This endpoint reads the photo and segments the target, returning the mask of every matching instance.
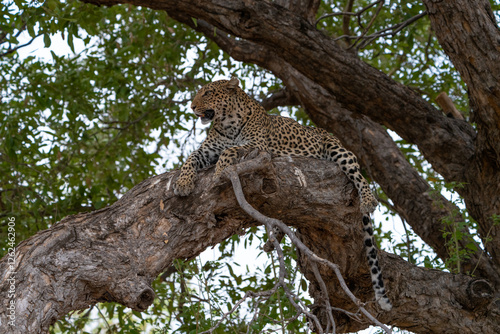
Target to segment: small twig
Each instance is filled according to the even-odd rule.
[[[111,331],[111,328],[106,317],[102,312],[99,307],[96,307],[97,310],[101,317],[104,321],[106,325],[106,326],[108,329],[108,331]]]
[[[269,296],[276,292],[276,291],[279,286],[275,285],[272,289],[260,292],[247,291],[243,297],[238,301],[236,303],[229,311],[223,314],[221,318],[213,327],[206,331],[199,333],[202,334],[210,334],[214,332],[219,326],[228,316],[236,311],[236,310],[247,298],[252,297],[256,297]]]
[[[335,321],[333,317],[332,308],[329,301],[327,288],[325,283],[323,279],[322,278],[316,263],[312,261],[311,266],[312,267],[316,280],[317,280],[322,291],[324,296],[324,301],[326,305],[327,309],[327,314],[330,322],[331,322],[333,334],[334,333],[336,332],[336,328]]]
[[[474,276],[473,275],[479,264],[483,255],[486,251],[487,250],[482,250],[480,254],[480,256],[476,264],[476,265],[472,271],[470,275],[470,276]],[[482,240],[485,240],[485,242],[488,242],[489,237],[492,230],[495,225],[493,224],[492,224],[489,229],[487,233],[485,238]]]
[[[409,263],[414,263],[414,261],[412,261],[411,254],[411,244],[410,235],[408,230],[406,226],[406,221],[404,218],[400,217],[403,227],[405,231],[406,241],[407,250],[408,254],[408,259],[407,257]]]
[[[273,238],[278,240],[278,243],[280,243],[282,239],[283,239],[285,235],[279,228],[275,227],[272,230],[267,232],[269,237],[268,241],[264,244],[263,249],[264,251],[268,253],[274,250]]]
[[[286,264],[285,264],[283,251],[279,242],[276,238],[272,239],[273,244],[278,256],[278,260],[280,265],[279,278],[279,284],[284,290],[288,300],[293,305],[295,309],[304,314],[315,323],[317,330],[319,334],[323,334],[322,328],[318,318],[313,314],[308,311],[306,305],[299,306],[295,301],[295,295],[288,287],[285,282],[286,270]],[[246,200],[243,193],[240,182],[239,177],[234,168],[229,171],[231,180],[239,205],[243,208],[241,203],[244,203],[257,212]],[[275,226],[268,224],[264,223],[269,229],[273,229]],[[237,181],[237,184],[233,183],[233,179]],[[298,303],[301,303],[300,298]],[[268,217],[261,215],[264,217],[268,218]],[[281,221],[275,220],[279,222]]]
[[[268,297],[260,299],[255,303],[255,311],[253,316],[250,322],[248,323],[247,328],[247,334],[251,333],[250,332],[250,329],[252,325],[255,321],[260,313],[259,314],[259,310],[258,305],[262,302],[268,300],[270,296],[266,296]]]
[[[100,119],[99,119],[101,122],[110,126],[103,128],[103,130],[114,129],[121,131],[125,130],[131,126],[139,122],[149,115],[152,112],[157,110],[159,108],[155,107],[154,107],[146,111],[140,116],[136,119],[131,121],[107,121]],[[119,127],[111,126],[111,124],[124,124],[124,126],[123,127]]]
[[[351,35],[350,30],[350,20],[351,16],[347,16],[347,15],[343,17],[342,24],[342,30],[345,36],[346,35]],[[350,12],[352,10],[354,2],[354,0],[349,0],[347,4],[346,5],[345,10],[346,12]]]
[[[279,292],[277,295],[278,304],[280,312],[280,317],[282,329],[284,330],[285,326],[284,317],[284,312],[282,303],[281,298]],[[275,277],[276,277],[276,268],[272,253],[271,252],[272,262],[271,260],[273,272]],[[283,334],[285,334],[284,332]]]
[[[419,19],[427,15],[427,11],[425,11],[405,21],[381,30],[369,35],[365,35],[367,30],[359,36],[345,35],[339,36],[333,40],[336,41],[342,39],[353,39],[357,41],[352,45],[355,45],[360,39],[365,40],[357,46],[357,49],[361,49],[365,47],[369,44],[374,40],[380,37],[383,37],[391,35],[392,36],[396,34],[406,27],[410,25]]]
[[[375,13],[368,24],[364,29],[362,33],[354,42],[348,49],[348,50],[357,44],[359,40],[361,40],[367,33],[371,27],[374,23],[380,12],[384,4],[385,0],[381,0],[380,2],[379,0],[379,5],[377,8]]]
[[[383,37],[391,35],[392,36],[396,34],[406,27],[410,25],[414,22],[423,17],[427,15],[427,11],[425,11],[401,23],[399,23],[388,28],[382,30],[373,34],[364,37],[365,41],[364,41],[356,48],[360,49],[364,48],[374,40],[380,37]]]
[[[9,47],[5,52],[1,53],[0,54],[0,58],[12,53],[13,53],[22,48],[30,45],[37,37],[41,36],[41,34],[38,34],[38,35],[34,37],[28,42],[24,44],[19,45],[13,48]]]
[[[420,62],[421,64],[420,68],[414,73],[422,73],[428,69],[429,67],[430,51],[428,50],[432,47],[433,41],[433,34],[432,29],[430,26],[427,40],[426,45],[424,49],[424,57],[425,61]]]
[[[265,216],[255,209],[247,202],[243,193],[239,177],[237,172],[247,171],[253,169],[256,165],[262,167],[261,159],[245,162],[247,163],[228,167],[224,172],[227,177],[231,180],[236,197],[240,207],[252,217],[266,226],[268,230],[272,230],[276,226],[289,237],[292,242],[296,247],[313,261],[330,267],[335,273],[343,290],[364,315],[375,324],[383,329],[387,333],[393,333],[390,329],[379,321],[365,309],[361,301],[357,299],[347,286],[337,265],[329,261],[318,256],[305,245],[302,242],[291,230],[288,226],[279,220]],[[278,257],[280,262],[280,267],[282,262],[284,267],[283,253],[277,240],[274,237],[273,243],[278,253]],[[292,305],[298,309],[298,307],[293,298],[289,297],[293,295],[288,287],[284,283],[283,288],[287,294]],[[317,331],[322,332],[321,325],[317,327]],[[310,313],[304,309],[308,317]],[[317,319],[313,314],[313,316],[316,324]],[[280,280],[282,276],[281,269],[280,269]],[[260,152],[258,156],[264,156]]]
[[[320,323],[318,318],[307,310],[307,306],[297,297],[297,298],[299,301],[300,306],[296,303],[293,297],[296,297],[290,290],[286,284],[282,286],[290,302],[297,310],[301,310],[308,318],[312,319],[316,327],[317,332],[321,334],[323,333],[323,330]]]
[[[319,18],[317,20],[315,24],[316,25],[322,20],[329,17],[342,15],[345,16],[357,16],[359,20],[360,15],[383,0],[379,0],[375,2],[364,7],[360,10],[356,12],[342,12],[328,13],[323,15]]]

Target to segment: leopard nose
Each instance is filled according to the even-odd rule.
[[[196,107],[194,104],[191,104],[190,108],[194,111],[195,111]]]

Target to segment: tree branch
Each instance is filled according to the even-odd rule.
[[[357,49],[361,49],[364,48],[376,39],[382,37],[389,36],[393,36],[405,28],[421,18],[427,15],[427,12],[423,12],[405,21],[392,26],[374,33],[367,36],[363,35],[359,37],[365,40],[357,46]]]
[[[2,53],[0,53],[0,58],[8,55],[11,54],[24,47],[31,45],[34,40],[38,37],[42,35],[43,34],[38,34],[38,35],[32,38],[31,39],[31,40],[23,44],[18,45],[15,47],[10,47],[5,51]]]
[[[378,0],[364,7],[358,11],[356,12],[351,12],[352,8],[352,2],[354,1],[350,1],[346,6],[346,10],[343,12],[338,12],[328,13],[323,15],[316,20],[315,25],[317,26],[318,23],[322,20],[329,17],[336,16],[354,16],[358,17],[358,20],[363,13],[374,6],[384,1],[382,0]]]
[[[458,119],[464,120],[464,119],[463,115],[459,112],[453,103],[453,102],[446,93],[447,92],[442,92],[436,97],[436,101],[443,110],[443,111],[448,117],[452,117]]]
[[[351,35],[350,28],[350,20],[351,16],[347,15],[346,14],[343,18],[342,26],[342,30],[344,34],[349,36]],[[355,0],[348,0],[344,10],[346,12],[351,12],[353,7],[354,1]]]
[[[274,93],[262,101],[261,102],[262,106],[267,110],[270,110],[277,107],[282,106],[292,106],[299,105],[300,102],[286,87]]]
[[[16,246],[15,264],[9,264],[7,256],[0,261],[0,332],[7,333],[11,330],[8,324],[10,278],[15,278],[15,330],[20,333],[45,333],[53,322],[73,310],[85,309],[98,302],[114,301],[141,312],[152,303],[154,294],[150,283],[176,259],[192,258],[208,247],[215,245],[245,228],[256,225],[256,221],[243,212],[237,203],[231,186],[228,182],[212,185],[213,169],[200,171],[195,192],[187,198],[174,197],[171,187],[178,171],[155,176],[137,185],[112,206],[92,212],[67,217],[49,229],[38,233]],[[245,197],[253,199],[251,205],[267,216],[271,216],[298,228],[301,241],[319,257],[336,262],[341,275],[359,300],[373,300],[373,292],[363,249],[361,219],[357,194],[351,183],[335,165],[326,161],[301,158],[279,158],[243,171],[242,180]],[[395,305],[392,311],[379,313],[376,303],[368,303],[364,307],[382,322],[415,331],[416,326],[421,326],[426,333],[445,328],[449,331],[495,333],[499,319],[492,305],[487,282],[474,286],[475,280],[469,277],[415,267],[397,257],[381,253],[388,292]],[[333,279],[325,280],[331,305],[349,312],[358,308]],[[337,333],[365,328],[370,324],[353,320],[346,313],[333,311]],[[299,263],[305,275],[311,282],[310,293],[318,301],[322,297],[317,293],[315,276],[309,268],[309,260],[301,253]],[[318,266],[322,278],[335,277],[331,267]],[[320,311],[314,311],[322,325],[326,324]],[[299,180],[297,171],[303,174]]]
[[[378,2],[378,6],[375,13],[370,20],[368,24],[363,30],[362,34],[359,36],[357,38],[354,42],[350,47],[351,48],[355,45],[356,45],[358,41],[364,37],[371,27],[380,13],[381,10],[384,4],[385,0],[380,0],[376,2]]]

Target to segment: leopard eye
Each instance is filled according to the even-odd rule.
[[[208,97],[207,96],[211,95],[212,91],[211,90],[207,90],[207,92],[206,90],[202,96],[204,97]]]

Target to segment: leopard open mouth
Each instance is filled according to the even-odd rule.
[[[202,124],[207,124],[211,122],[214,117],[215,113],[216,112],[212,109],[206,109],[203,114],[199,115],[198,117],[202,118],[201,119]]]

